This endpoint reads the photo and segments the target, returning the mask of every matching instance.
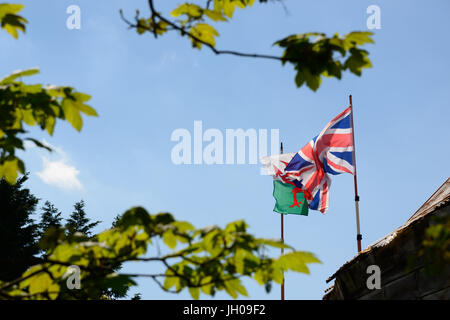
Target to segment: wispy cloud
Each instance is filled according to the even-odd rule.
[[[43,139],[42,143],[50,147],[54,152],[56,159],[45,156],[42,157],[43,165],[43,170],[36,173],[41,179],[44,183],[58,187],[67,190],[80,190],[84,188],[78,177],[80,172],[75,166],[71,164],[69,159],[67,155],[61,148],[53,146],[44,140]]]

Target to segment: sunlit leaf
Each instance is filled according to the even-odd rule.
[[[199,298],[200,291],[199,288],[195,287],[196,288],[190,287],[189,286],[188,290],[191,295],[191,296],[194,300],[198,300]]]
[[[174,235],[172,230],[169,230],[163,233],[163,238],[164,242],[169,248],[173,249],[176,247],[177,243],[177,241],[175,235]]]
[[[0,6],[0,22],[1,28],[5,29],[7,32],[15,38],[18,38],[19,31],[25,32],[27,20],[16,13],[20,12],[24,7],[24,6],[20,4],[10,4],[2,3]]]
[[[203,11],[203,9],[199,6],[195,4],[184,3],[172,11],[171,14],[173,17],[177,17],[182,15],[185,14],[189,16],[190,17],[196,18],[201,16]]]
[[[18,164],[19,159],[16,159],[12,160],[7,160],[2,163],[0,163],[0,177],[4,177],[6,181],[10,183],[10,184],[14,184],[16,182],[18,174],[18,171],[21,171]]]
[[[66,119],[77,131],[81,131],[81,130],[83,123],[80,113],[74,102],[70,99],[64,99],[62,103],[62,107]]]
[[[215,45],[215,39],[214,37],[219,35],[219,33],[211,26],[207,24],[203,23],[200,23],[191,28],[190,33],[192,36],[202,41],[201,43],[195,39],[191,38],[191,40],[194,46],[200,49],[202,47],[202,42],[207,44],[208,44],[214,47]]]
[[[222,13],[215,11],[206,9],[205,11],[204,9],[204,14],[208,17],[214,21],[227,21],[226,17],[223,16]]]
[[[37,68],[31,68],[33,69],[19,70],[18,70],[14,72],[6,77],[0,80],[0,85],[6,84],[10,83],[18,78],[27,76],[31,76],[39,73],[39,69]]]
[[[316,263],[321,263],[321,261],[315,257],[311,252],[305,252],[297,251],[295,252],[287,253],[287,254],[280,256],[276,262],[277,266],[280,266],[284,270],[292,270],[298,272],[309,274],[309,269],[307,264]]]

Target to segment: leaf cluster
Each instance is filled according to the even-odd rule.
[[[253,279],[270,290],[272,282],[279,283],[283,282],[283,272],[289,271],[309,273],[308,264],[321,262],[311,253],[296,250],[278,240],[257,238],[247,232],[248,227],[244,221],[237,221],[230,223],[224,228],[214,226],[198,229],[188,222],[175,220],[170,213],[150,214],[142,207],[135,207],[125,212],[113,227],[89,239],[81,234],[68,235],[63,229],[50,229],[40,244],[48,253],[47,258],[39,264],[29,269],[16,282],[0,284],[0,298],[33,299],[69,299],[74,298],[97,299],[100,292],[110,289],[118,291],[127,289],[136,283],[134,279],[138,277],[150,277],[165,291],[178,293],[186,289],[194,299],[198,299],[201,293],[212,296],[219,291],[224,291],[234,299],[240,295],[248,296],[248,292],[240,280],[245,277]],[[127,274],[114,272],[116,268],[124,263],[136,261],[159,263],[166,272],[150,274]],[[79,291],[67,289],[65,284],[67,268],[73,264],[81,268],[81,281],[83,289]],[[291,251],[276,258],[268,256],[270,248],[283,248]],[[154,245],[161,241],[171,250],[167,255],[159,254]]]
[[[0,80],[0,177],[12,184],[16,181],[19,172],[25,174],[25,163],[16,156],[16,149],[24,149],[24,142],[27,140],[31,141],[37,146],[51,151],[51,149],[36,139],[31,137],[21,138],[26,133],[25,126],[38,126],[52,135],[57,119],[68,121],[76,130],[80,131],[83,124],[81,114],[92,116],[97,116],[97,112],[86,103],[91,97],[86,94],[76,91],[73,87],[61,86],[44,86],[40,84],[29,85],[23,82],[21,78],[39,73],[38,68],[17,71]],[[0,27],[17,39],[20,31],[25,32],[27,20],[18,14],[25,6],[18,4],[0,3]]]
[[[77,131],[81,130],[83,123],[82,114],[89,116],[97,116],[97,112],[86,103],[92,97],[67,86],[44,86],[40,84],[27,84],[22,81],[23,77],[31,76],[39,73],[39,69],[30,69],[21,71],[17,71],[0,80],[0,178],[4,177],[9,183],[15,183],[19,171],[22,175],[26,171],[23,161],[16,156],[16,149],[24,150],[24,143],[27,139],[32,142],[38,147],[52,150],[47,146],[33,137],[22,137],[27,133],[26,126],[37,126],[41,129],[46,131],[49,135],[53,135],[54,130],[57,119],[68,121]]]
[[[305,83],[311,90],[316,91],[319,87],[321,83],[322,77],[334,77],[341,80],[343,70],[348,70],[352,73],[360,77],[363,68],[369,68],[372,66],[368,56],[368,52],[358,47],[365,44],[372,43],[371,32],[352,32],[341,37],[336,33],[331,38],[322,33],[308,33],[293,35],[287,37],[274,43],[274,45],[284,48],[282,59],[282,64],[288,63],[292,64],[296,71],[295,81],[298,88]]]
[[[421,257],[424,263],[425,271],[430,275],[439,275],[450,263],[450,215],[443,216],[433,219],[433,223],[425,230],[424,238],[422,243],[422,247],[418,253],[418,257]]]
[[[14,4],[0,3],[0,24],[1,28],[8,32],[12,36],[17,39],[20,31],[25,32],[27,20],[18,14],[24,7],[23,5],[19,4]]]
[[[135,28],[139,34],[149,32],[153,34],[155,38],[172,30],[178,32],[189,39],[194,48],[199,49],[205,46],[212,50],[215,54],[230,54],[243,57],[261,58],[277,60],[284,64],[292,64],[296,72],[295,81],[298,88],[306,84],[311,90],[315,91],[320,87],[323,77],[333,77],[341,80],[343,71],[348,71],[358,76],[362,75],[362,69],[372,67],[368,51],[360,48],[366,44],[374,43],[371,32],[351,32],[341,37],[337,33],[330,37],[322,33],[312,32],[292,35],[275,42],[274,45],[284,50],[281,56],[276,56],[261,54],[249,54],[236,51],[216,49],[216,39],[220,34],[212,24],[228,21],[232,18],[236,8],[244,9],[253,5],[255,0],[215,0],[207,1],[204,6],[192,3],[185,3],[181,4],[171,11],[171,16],[176,19],[172,21],[156,11],[152,0],[150,2],[151,17],[147,18],[141,18],[138,11],[134,23],[125,19],[121,11],[122,17],[131,28]]]

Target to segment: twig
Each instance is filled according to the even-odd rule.
[[[155,9],[154,5],[153,0],[148,0],[149,6],[151,12],[151,16],[154,27],[150,28],[146,26],[139,25],[139,27],[151,32],[154,34],[155,38],[157,38],[157,25],[155,21],[155,17],[164,22],[172,28],[172,30],[176,30],[180,32],[182,36],[186,35],[193,40],[204,45],[210,49],[214,54],[219,55],[223,54],[226,55],[232,55],[241,57],[256,58],[268,59],[280,61],[286,61],[286,59],[282,57],[272,55],[240,52],[232,50],[219,50],[209,43],[204,41],[196,36],[185,30],[185,28],[180,26],[164,17],[158,13]],[[132,23],[123,16],[123,12],[120,10],[121,17],[124,22],[128,24],[130,28],[137,28],[138,25]]]

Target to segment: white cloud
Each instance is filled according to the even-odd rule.
[[[80,190],[83,188],[82,184],[78,178],[80,172],[75,166],[71,165],[67,156],[65,152],[60,148],[50,145],[47,141],[43,140],[42,143],[50,147],[58,159],[51,159],[46,156],[42,157],[43,165],[43,169],[41,172],[37,172],[37,175],[41,178],[44,183],[68,190]]]
[[[82,189],[82,185],[77,176],[81,172],[73,166],[66,163],[64,159],[55,161],[52,161],[44,157],[43,160],[44,167],[43,171],[37,173],[40,178],[46,183],[61,188],[70,190],[71,189]]]

